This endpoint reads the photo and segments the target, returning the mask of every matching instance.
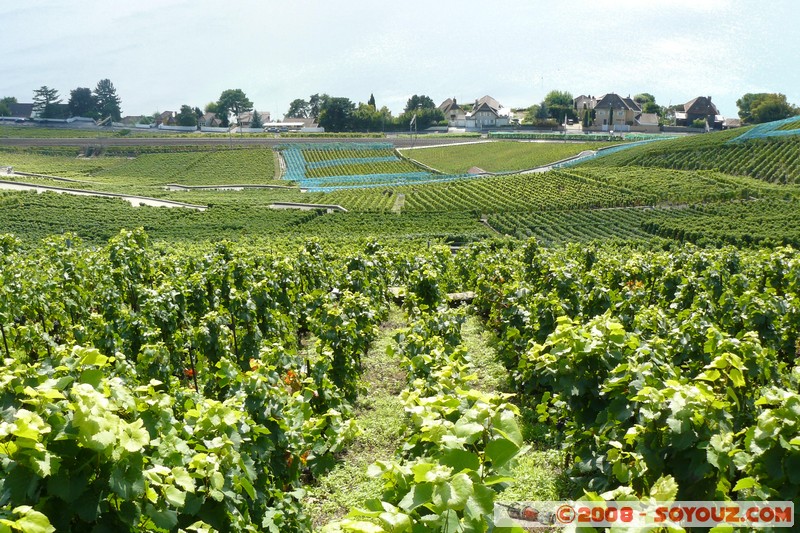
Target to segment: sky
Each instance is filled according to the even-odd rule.
[[[490,94],[506,107],[526,107],[540,102],[551,89],[596,96],[611,92],[626,96],[645,92],[653,94],[660,105],[684,103],[698,96],[711,96],[723,116],[737,116],[736,100],[749,91],[786,93],[789,102],[800,105],[800,27],[796,0],[261,0],[0,0],[0,96],[14,96],[21,102],[32,102],[33,90],[45,85],[58,90],[65,103],[72,88],[95,87],[99,79],[110,78],[122,101],[123,116],[179,109],[182,104],[203,107],[226,89],[242,89],[260,112],[269,111],[273,120],[280,120],[293,100],[321,92],[365,103],[373,93],[378,105],[400,114],[411,94],[428,94],[437,104],[451,96],[464,103]]]

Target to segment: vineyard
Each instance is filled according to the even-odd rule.
[[[332,143],[330,144],[294,144],[277,147],[287,167],[283,178],[298,183],[301,188],[313,192],[328,192],[337,190],[392,186],[399,186],[409,183],[425,183],[459,178],[456,176],[442,176],[431,172],[399,157],[391,144],[385,143],[366,143],[358,144]]]
[[[274,210],[264,205],[235,202],[236,194],[251,198],[255,196],[252,192],[230,193],[226,201],[212,206],[204,212],[171,208],[137,208],[123,200],[29,192],[23,193],[0,192],[0,226],[3,232],[14,233],[30,244],[51,235],[71,232],[94,244],[103,243],[116,234],[121,227],[144,227],[154,240],[172,242],[198,242],[225,239],[236,241],[273,239],[288,240],[296,237],[313,236],[335,241],[381,236],[388,239],[421,238],[458,243],[470,242],[491,236],[495,232],[481,223],[472,213],[418,213],[362,212],[325,214],[321,211]],[[181,200],[181,192],[174,196]]]
[[[404,155],[447,174],[465,174],[473,167],[477,167],[485,171],[494,173],[526,170],[550,164],[576,155],[587,150],[595,150],[605,145],[597,142],[569,143],[544,142],[484,142],[471,144],[436,147],[430,147],[401,151]]]
[[[93,175],[93,180],[114,183],[127,183],[139,185],[160,185],[170,183],[186,185],[265,184],[275,183],[276,163],[274,152],[268,149],[224,150],[194,152],[173,154],[143,154],[133,159],[127,159],[123,163]]]
[[[762,498],[797,500],[800,468],[800,366],[800,263],[794,250],[699,249],[691,245],[673,246],[669,251],[620,245],[543,248],[535,240],[475,243],[453,255],[447,247],[370,242],[331,246],[312,240],[269,246],[227,243],[161,246],[141,231],[121,231],[102,246],[86,246],[75,236],[50,237],[29,248],[10,235],[0,236],[0,348],[3,354],[0,424],[0,521],[11,530],[48,532],[105,529],[117,531],[310,531],[305,492],[324,480],[359,431],[355,407],[365,394],[363,359],[387,319],[393,286],[403,290],[402,317],[388,350],[399,359],[406,386],[397,394],[402,406],[400,444],[366,470],[383,488],[325,526],[325,531],[484,531],[490,526],[493,509],[521,474],[515,463],[531,442],[563,451],[557,468],[573,480],[551,496],[566,499],[582,495],[689,500]],[[462,329],[468,314],[497,339],[491,355],[508,369],[509,382],[499,385],[516,397],[481,389],[479,368]],[[475,290],[473,306],[447,309],[448,292]],[[516,487],[515,499],[537,489]]]
[[[595,159],[585,165],[603,167],[653,167],[680,170],[713,170],[732,175],[747,176],[775,184],[800,184],[800,136],[796,135],[752,139],[745,142],[727,142],[737,138],[730,131],[721,133],[701,136],[701,139],[689,138],[653,143],[646,147],[628,150]],[[731,129],[741,137],[742,133]]]
[[[613,208],[609,209],[579,210],[563,210],[544,212],[507,212],[495,213],[487,217],[487,223],[501,233],[524,239],[531,237],[545,245],[554,245],[571,242],[585,242],[597,240],[607,240],[636,241],[653,239],[653,234],[647,232],[642,225],[654,218],[656,213],[660,213],[664,218],[685,216],[691,212],[686,209],[675,209],[659,210],[648,208]]]
[[[0,149],[0,166],[12,166],[17,171],[77,179],[100,185],[132,187],[155,187],[173,183],[188,185],[265,184],[281,183],[275,181],[277,161],[274,152],[268,149],[206,149],[195,147],[191,150],[167,151],[144,147],[134,147],[133,151],[110,148],[104,149],[101,156],[91,157],[76,157],[80,152],[76,149],[57,148],[53,149]]]
[[[564,171],[614,186],[653,195],[656,202],[677,204],[759,198],[785,198],[799,195],[800,188],[782,186],[743,176],[734,176],[715,171],[656,170],[651,168],[611,167],[592,167],[588,166]]]
[[[650,233],[663,237],[702,244],[715,244],[726,243],[742,246],[765,246],[788,245],[800,248],[800,202],[760,201],[728,204],[715,204],[693,207],[690,215],[678,219],[664,215],[655,216],[643,226]]]
[[[468,211],[486,213],[510,210],[575,209],[620,206],[652,205],[654,198],[650,195],[604,184],[600,182],[562,171],[552,171],[547,173],[519,174],[507,176],[464,179],[442,184],[433,184],[422,187],[405,187],[398,190],[406,194],[405,210],[410,212],[421,211]]]
[[[796,121],[779,124],[614,148],[584,163],[548,172],[477,177],[461,175],[463,166],[515,170],[588,148],[577,144],[495,142],[397,152],[387,143],[286,143],[278,149],[181,146],[0,148],[0,166],[62,178],[8,176],[8,181],[133,193],[206,205],[206,210],[134,207],[123,200],[27,192],[0,193],[0,533],[72,531],[159,532],[296,531],[357,532],[490,531],[495,505],[535,499],[800,500],[800,194]],[[343,205],[349,212],[270,209],[277,202]],[[299,185],[283,189],[166,189],[166,185],[273,185]],[[406,160],[429,154],[442,175]]]

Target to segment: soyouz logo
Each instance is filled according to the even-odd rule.
[[[790,528],[794,526],[794,503],[789,501],[741,501],[733,502],[711,501],[642,502],[564,501],[533,501],[529,502],[497,503],[494,509],[494,522],[496,527],[530,527],[534,526],[577,527],[626,527],[637,528],[645,526],[706,527],[725,525],[752,528]]]

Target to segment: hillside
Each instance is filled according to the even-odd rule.
[[[157,240],[185,241],[294,238],[313,234],[333,241],[371,237],[436,239],[458,244],[500,235],[535,238],[546,244],[600,240],[670,240],[751,245],[790,243],[800,244],[799,186],[795,183],[800,159],[800,139],[786,123],[654,142],[623,149],[621,145],[589,161],[544,173],[480,176],[435,173],[401,158],[388,142],[286,143],[278,147],[176,146],[104,147],[101,155],[73,147],[0,148],[0,164],[46,176],[4,175],[10,186],[55,187],[141,196],[208,207],[204,212],[134,207],[120,200],[0,191],[0,229],[33,241],[52,233],[75,232],[89,242],[102,243],[122,228],[143,227]],[[499,141],[405,151],[417,157],[423,153],[468,167],[512,168],[553,161],[588,146],[568,143],[527,143]],[[322,210],[303,211],[270,209],[275,202],[342,206],[347,212],[333,215]]]
[[[680,170],[713,170],[732,175],[750,177],[772,183],[785,184],[800,184],[800,137],[797,129],[781,129],[799,124],[796,119],[774,126],[772,130],[739,129],[654,143],[618,152],[583,164],[589,167],[627,167],[631,166],[650,167]],[[776,131],[784,135],[773,136]]]

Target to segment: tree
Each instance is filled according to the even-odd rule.
[[[652,94],[648,93],[641,93],[634,96],[634,101],[639,104],[641,108],[643,113],[654,113],[660,115],[663,113],[662,108],[656,102],[655,98]]]
[[[286,114],[287,117],[302,118],[307,118],[309,115],[309,104],[306,100],[302,99],[296,99],[291,102],[288,110]]]
[[[429,97],[425,95],[418,95],[414,94],[408,101],[404,109],[404,113],[407,113],[411,111],[415,111],[419,109],[436,109],[436,106],[433,100]]]
[[[416,114],[416,127],[417,131],[422,130],[445,120],[445,117],[442,111],[437,108],[421,107],[414,110],[412,109],[400,115],[399,119],[399,126],[403,129],[409,129],[411,121]]]
[[[546,101],[542,101],[537,107],[538,109],[535,114],[535,118],[540,121],[544,121],[550,118],[550,108]]]
[[[250,127],[253,128],[259,129],[263,127],[262,119],[259,113],[255,110],[253,112],[253,116],[251,122]]]
[[[0,116],[11,116],[10,105],[18,103],[16,97],[3,97],[0,101]]]
[[[207,113],[217,113],[218,109],[218,104],[215,102],[210,102],[205,106],[204,111]]]
[[[121,99],[117,96],[115,87],[109,79],[101,79],[95,88],[94,95],[96,102],[96,109],[101,118],[112,117],[112,121],[117,121],[121,120]]]
[[[546,95],[541,108],[547,108],[549,117],[553,118],[560,124],[564,122],[566,117],[575,118],[575,112],[573,108],[573,98],[570,92],[564,91],[552,90]]]
[[[369,105],[373,107],[373,109],[377,110],[376,103],[374,96],[375,95],[371,93],[370,97],[367,103],[367,105]]]
[[[197,126],[197,116],[191,106],[187,105],[182,105],[179,112],[176,117],[177,124],[180,126],[195,127]]]
[[[778,93],[747,93],[736,102],[739,109],[739,115],[743,122],[750,124],[754,124],[767,122],[784,119],[800,114],[800,109],[788,103],[785,95]]]
[[[33,111],[41,118],[53,118],[56,114],[56,106],[61,103],[61,100],[56,89],[52,89],[46,86],[43,86],[34,91],[33,104]]]
[[[324,101],[321,97],[321,103],[318,122],[320,126],[331,132],[344,132],[352,130],[352,116],[355,109],[355,104],[347,98],[341,97],[329,97],[325,96]]]
[[[233,115],[238,117],[241,113],[249,112],[253,109],[253,105],[244,92],[240,89],[229,89],[222,92],[217,102],[217,107],[216,115],[221,119],[223,126],[227,127],[229,124],[229,115]]]
[[[326,94],[320,95],[317,93],[310,96],[308,103],[308,117],[318,121],[323,105],[328,98],[330,97]]]
[[[89,117],[96,118],[97,114],[96,107],[96,102],[94,97],[90,88],[79,87],[70,91],[70,98],[67,105],[71,116],[80,117]]]
[[[193,111],[199,122],[204,116],[204,111],[199,108],[200,107],[194,107]]]

